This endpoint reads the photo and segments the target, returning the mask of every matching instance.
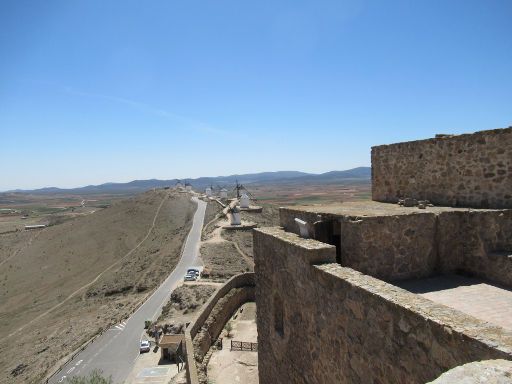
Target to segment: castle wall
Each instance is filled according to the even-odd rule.
[[[512,333],[503,330],[374,278],[335,263],[335,247],[309,239],[304,239],[278,228],[263,228],[254,231],[254,246],[259,355],[259,375],[261,384],[290,382],[297,383],[422,383],[434,379],[447,370],[472,361],[503,358],[512,361]]]
[[[314,213],[285,208],[280,208],[280,214],[281,224],[285,230],[298,234],[298,228],[294,220],[297,217],[307,222],[311,236],[320,241],[335,244],[338,248],[338,262],[342,265],[387,281],[399,280],[431,276],[436,266],[437,258],[435,243],[436,229],[436,214],[427,212],[422,212],[412,215],[396,215],[365,217],[340,216],[336,217],[320,216]],[[334,239],[332,235],[339,236]],[[321,225],[322,220],[326,225]]]
[[[431,213],[423,213],[414,215],[372,217],[356,220],[346,220],[340,222],[340,252],[342,265],[384,280],[391,281],[431,276],[436,265],[436,249],[435,245],[436,227],[436,215]]]
[[[462,270],[486,279],[512,288],[512,210],[498,212],[486,211],[482,212],[478,211],[470,211],[463,219],[463,230],[458,240],[462,242],[463,254]]]
[[[334,244],[339,248],[337,261],[342,265],[387,281],[394,281],[426,277],[440,273],[465,272],[512,288],[512,210],[451,210],[437,213],[410,208],[414,213],[406,215],[393,215],[362,217],[321,215],[289,208],[280,208],[281,224],[285,230],[298,234],[298,228],[294,220],[297,217],[307,222],[312,237],[320,241]],[[337,235],[336,240],[331,234]]]
[[[512,128],[485,131],[443,138],[437,138],[372,147],[372,200],[384,202],[397,202],[399,197],[410,197],[422,200],[429,200],[436,205],[453,206],[463,206],[479,208],[512,208]]]

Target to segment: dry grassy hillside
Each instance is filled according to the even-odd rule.
[[[50,227],[38,232],[19,232],[0,235],[0,336],[4,341],[0,347],[0,383],[39,382],[46,370],[101,329],[119,321],[131,312],[142,299],[165,278],[178,261],[182,244],[190,227],[195,205],[189,200],[189,196],[163,190],[143,194],[115,203],[109,208]]]

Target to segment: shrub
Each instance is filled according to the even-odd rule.
[[[67,384],[113,384],[113,381],[111,377],[105,378],[100,370],[93,370],[87,377],[81,376],[77,376],[67,379]]]

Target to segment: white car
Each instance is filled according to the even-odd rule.
[[[141,340],[140,343],[140,353],[149,352],[151,347],[150,346],[150,342],[147,340]]]
[[[197,279],[197,277],[195,273],[194,274],[190,273],[187,273],[184,278],[184,281],[196,281]]]

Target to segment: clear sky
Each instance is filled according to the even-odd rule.
[[[370,146],[431,137],[437,133],[463,133],[512,125],[512,0],[428,0],[388,1],[344,0],[322,1],[166,0],[79,0],[46,1],[1,0],[0,8],[0,190],[50,186],[69,187],[113,181],[154,178],[181,178],[279,170],[322,172],[370,164]]]

